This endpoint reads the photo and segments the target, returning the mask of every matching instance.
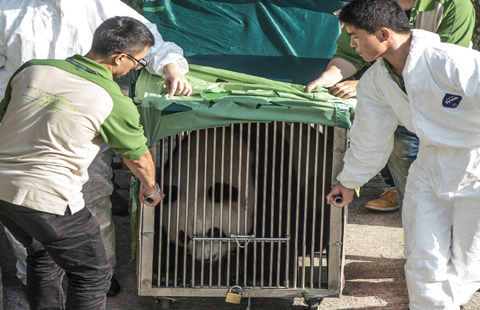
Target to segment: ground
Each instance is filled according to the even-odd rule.
[[[325,298],[317,309],[327,309],[398,310],[407,309],[408,299],[404,276],[403,235],[399,211],[382,213],[369,211],[363,207],[366,201],[377,197],[386,185],[380,177],[376,177],[362,188],[361,193],[349,207],[348,221],[345,238],[345,287],[341,298]],[[118,262],[116,276],[123,288],[118,296],[107,298],[107,309],[120,310],[162,309],[161,304],[157,303],[153,297],[138,296],[136,292],[136,263],[130,263],[130,241],[129,218],[114,216],[116,227]],[[0,234],[0,265],[2,269],[4,310],[19,310],[28,309],[24,288],[15,275],[15,261],[2,227]],[[186,298],[170,304],[171,309],[219,310],[234,309],[247,309],[249,298],[243,297],[240,305],[227,304],[220,298]],[[305,309],[302,299],[288,300],[252,299],[250,309],[276,309]],[[127,197],[130,172],[125,169],[117,172],[116,180],[121,186],[121,194]],[[480,293],[476,293],[472,300],[465,306],[466,310],[480,309]]]

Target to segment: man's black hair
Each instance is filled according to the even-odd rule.
[[[409,22],[404,10],[398,3],[396,0],[353,0],[344,7],[339,15],[339,21],[359,29],[364,30],[370,34],[374,34],[378,30],[383,27],[389,28],[398,33],[405,33],[411,30]]]
[[[147,47],[153,46],[155,42],[153,35],[143,23],[135,19],[130,17],[117,16],[106,20],[95,30],[92,45],[92,50],[101,55],[107,57],[118,51],[130,53],[137,53],[143,51]]]

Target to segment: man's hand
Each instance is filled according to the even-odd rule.
[[[340,98],[345,99],[356,97],[357,93],[356,92],[356,87],[358,83],[358,80],[345,80],[347,81],[340,82],[336,84],[332,87],[329,90],[331,94]]]
[[[341,208],[353,201],[354,191],[354,189],[350,189],[343,186],[342,184],[339,184],[334,187],[330,193],[326,196],[328,205],[329,204],[333,204],[336,208],[337,207]],[[334,202],[334,197],[337,196],[342,196],[344,202],[340,205],[336,205]]]
[[[156,206],[160,201],[162,201],[165,196],[165,195],[160,188],[159,189],[157,182],[153,188],[147,189],[142,184],[139,197],[140,198],[140,202],[152,207]],[[148,200],[145,195],[145,194],[150,196]]]
[[[316,79],[310,82],[306,87],[304,92],[307,93],[311,92],[311,91],[317,87],[329,87],[333,86],[333,83],[326,78],[322,76],[321,76]]]
[[[147,150],[147,152],[139,158],[130,160],[124,157],[123,159],[125,163],[133,174],[138,177],[142,185],[140,190],[140,194],[139,196],[140,202],[152,207],[156,206],[165,196],[155,181],[155,165],[152,158],[150,151]],[[150,196],[150,203],[145,196],[145,194]]]
[[[163,70],[165,74],[164,79],[164,83],[167,89],[169,98],[175,96],[173,95],[180,96],[190,96],[192,93],[192,87],[188,81],[185,77],[180,71],[177,65],[171,63],[164,66]]]
[[[326,70],[316,79],[312,81],[307,85],[305,89],[305,94],[310,92],[317,87],[335,87],[337,83],[341,81],[354,75],[357,71],[356,67],[345,59],[339,58],[338,57],[332,59],[327,66]]]

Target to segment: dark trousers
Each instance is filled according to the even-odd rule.
[[[27,292],[30,309],[73,309],[92,310],[105,309],[106,299],[106,292],[108,291],[112,272],[107,260],[103,243],[101,239],[98,221],[91,214],[86,208],[72,215],[68,210],[64,216],[56,215],[38,211],[0,200],[0,221],[27,250]],[[66,302],[61,285],[63,269],[67,278],[67,296]]]

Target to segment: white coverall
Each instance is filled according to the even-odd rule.
[[[150,22],[127,5],[119,0],[0,0],[0,28],[3,32],[0,36],[0,100],[3,99],[6,86],[11,76],[22,64],[31,59],[64,59],[75,54],[85,55],[90,49],[94,31],[104,20],[116,16],[130,16],[143,22],[153,34],[155,38],[155,45],[149,49],[146,59],[148,63],[147,69],[151,74],[164,75],[163,66],[170,63],[177,64],[182,74],[188,73],[188,64],[183,55],[182,49],[172,42],[164,42],[155,25]],[[84,185],[83,191],[86,205],[99,221],[102,235],[109,261],[114,269],[116,263],[115,254],[115,235],[113,222],[111,216],[111,205],[109,197],[113,190],[111,164],[113,154],[112,150],[103,146],[89,169],[89,180]],[[17,259],[17,275],[25,284],[25,263],[26,255],[25,250],[21,244],[12,240],[13,236],[9,236]]]
[[[379,59],[361,78],[357,89],[358,99],[355,119],[351,131],[351,146],[346,152],[344,170],[338,175],[338,181],[347,188],[355,188],[363,185],[383,168],[393,147],[393,133],[400,122],[408,129],[416,133],[420,140],[420,147],[417,159],[410,168],[402,216],[405,238],[405,253],[407,260],[405,268],[411,310],[448,309],[459,309],[460,305],[467,303],[476,290],[480,288],[480,64],[480,53],[466,48],[440,42],[438,35],[421,30],[412,30],[412,45],[402,74],[406,91],[402,91],[386,68],[383,59]]]

